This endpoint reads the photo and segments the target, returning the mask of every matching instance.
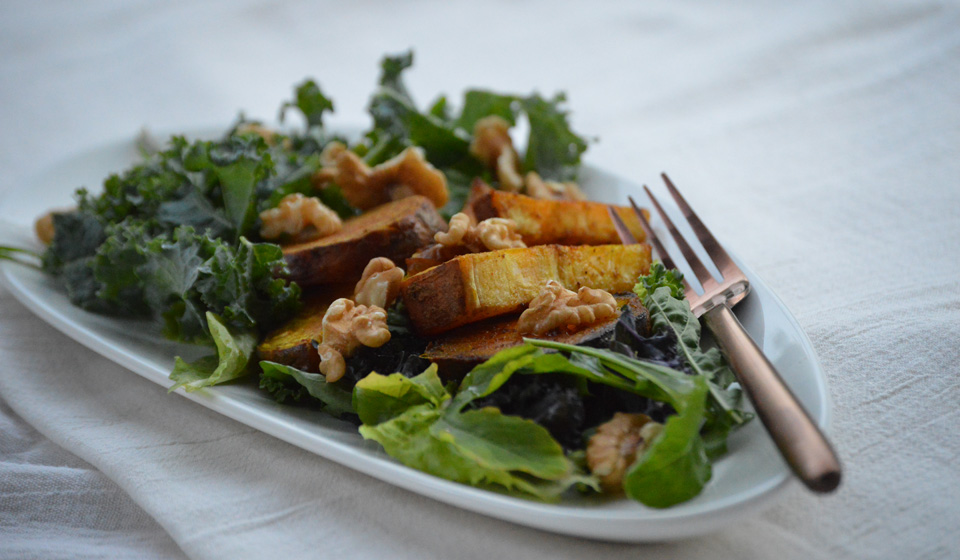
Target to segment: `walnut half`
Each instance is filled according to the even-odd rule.
[[[463,246],[472,252],[479,252],[492,251],[510,248],[523,248],[527,246],[516,231],[516,223],[510,219],[498,218],[490,218],[475,224],[470,216],[464,213],[457,213],[451,218],[447,232],[439,232],[434,236],[437,243],[447,247]]]
[[[339,143],[330,143],[321,154],[321,162],[325,166],[312,177],[316,186],[336,183],[349,203],[362,210],[367,210],[388,202],[413,195],[424,195],[438,208],[444,206],[449,198],[446,179],[443,173],[435,168],[427,161],[423,149],[418,147],[409,147],[393,158],[371,168],[356,154]]]
[[[617,314],[617,306],[615,298],[604,290],[581,287],[578,292],[567,290],[558,281],[550,280],[519,318],[518,329],[521,334],[541,335],[559,328],[574,330]]]
[[[532,198],[554,200],[571,200],[575,201],[586,200],[586,197],[578,185],[573,182],[562,182],[547,181],[543,180],[537,172],[529,172],[525,178],[526,194]]]
[[[325,376],[327,381],[332,382],[339,380],[346,372],[345,357],[349,357],[361,345],[372,347],[379,347],[389,342],[391,335],[386,324],[386,311],[376,306],[356,305],[351,299],[341,298],[334,301],[327,310],[322,320],[321,343],[318,348],[321,361],[319,369]]]
[[[277,239],[286,234],[292,235],[297,242],[307,241],[327,236],[337,232],[341,229],[342,223],[338,215],[315,197],[306,197],[298,192],[286,196],[280,202],[277,207],[263,211],[260,215],[262,222],[260,233],[266,239]]]
[[[617,493],[622,492],[623,476],[629,468],[663,429],[663,425],[653,421],[645,414],[631,414],[618,412],[608,421],[598,427],[596,432],[589,440],[586,453],[587,463],[591,472],[599,478],[602,487],[606,492]]]
[[[494,115],[478,119],[474,127],[473,139],[469,149],[472,154],[491,168],[495,170],[501,189],[517,193],[523,185],[523,180],[519,171],[519,158],[509,135],[510,124],[504,118]]]
[[[404,270],[396,266],[390,259],[383,257],[371,259],[363,271],[362,277],[355,289],[354,300],[359,304],[387,309],[395,301],[400,291],[400,285],[404,276]]]

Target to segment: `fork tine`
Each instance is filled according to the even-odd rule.
[[[647,238],[656,251],[663,265],[668,269],[676,269],[676,265],[666,251],[647,219],[644,213],[631,196],[628,199],[644,230]],[[683,283],[685,288],[685,292],[690,295],[696,295],[687,280],[683,277]]]
[[[736,268],[730,257],[682,196],[666,174],[662,173],[661,175],[670,193],[692,228],[698,239],[704,247],[706,251],[723,275],[729,267]]]
[[[608,213],[614,225],[616,231],[620,239],[622,244],[636,244],[640,242],[638,241],[623,221],[619,214],[613,206],[607,206]]]
[[[717,284],[713,277],[691,247],[686,241],[648,187],[644,185],[644,190],[650,198],[658,212],[678,246],[681,252],[693,271],[694,275],[697,277],[705,291],[710,287],[716,286]]]

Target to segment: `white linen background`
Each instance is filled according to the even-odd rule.
[[[285,3],[241,2],[1,3],[0,16],[0,192],[21,188],[44,167],[91,146],[134,135],[143,125],[171,129],[228,123],[238,112],[270,120],[301,78],[315,76],[338,105],[334,123],[361,121],[382,53],[416,47],[416,64],[407,81],[421,105],[443,90],[455,98],[470,85],[515,92],[567,90],[577,131],[599,138],[586,160],[640,182],[656,183],[659,171],[668,171],[714,231],[778,293],[810,336],[828,376],[834,405],[834,439],[846,469],[843,485],[833,497],[815,497],[795,484],[771,510],[713,535],[677,543],[646,545],[607,544],[551,535],[445,506],[331,463],[182,399],[91,352],[37,319],[0,288],[0,558],[296,558],[309,556],[347,558],[957,558],[960,550],[960,438],[957,434],[960,344],[960,8],[935,2],[692,3],[688,2]]]

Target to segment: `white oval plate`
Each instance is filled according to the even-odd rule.
[[[596,539],[635,542],[672,540],[715,531],[765,507],[785,488],[790,473],[757,419],[729,438],[729,453],[714,464],[713,479],[697,498],[665,510],[650,509],[630,500],[573,496],[558,504],[544,504],[458,484],[403,466],[386,455],[376,443],[362,441],[354,426],[317,412],[278,405],[268,395],[249,385],[226,385],[181,396],[318,455],[387,482],[461,508],[548,531]],[[0,264],[0,275],[11,292],[35,314],[75,340],[153,382],[169,387],[168,375],[175,355],[197,356],[197,349],[164,341],[146,325],[91,314],[72,306],[54,281],[39,272],[5,262]],[[752,283],[753,291],[736,309],[738,316],[821,427],[826,430],[830,414],[826,380],[807,337],[782,303],[755,274],[738,262]],[[70,206],[74,189],[83,185],[96,193],[107,174],[124,169],[139,158],[133,142],[129,139],[115,142],[67,160],[45,171],[27,187],[9,192],[0,203],[0,217],[12,227],[14,239],[4,232],[0,244],[18,242],[40,247],[32,238],[32,220],[52,208]],[[583,188],[596,200],[625,201],[627,194],[637,196],[643,191],[627,181],[587,166],[582,177]]]

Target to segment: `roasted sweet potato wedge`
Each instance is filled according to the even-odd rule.
[[[568,201],[537,199],[520,194],[494,190],[480,180],[475,180],[466,211],[478,221],[496,217],[512,219],[517,225],[517,231],[528,246],[548,244],[573,245],[599,245],[621,243],[608,213],[606,204],[587,201]],[[645,234],[638,219],[631,208],[618,206],[617,211],[638,241],[645,241]]]
[[[271,361],[295,367],[304,371],[319,372],[319,355],[312,342],[321,340],[323,316],[331,303],[341,297],[351,297],[354,288],[353,284],[339,284],[318,289],[303,296],[303,306],[296,316],[280,327],[267,335],[257,348],[259,359]]]
[[[419,248],[432,242],[435,233],[446,230],[447,225],[430,200],[421,196],[413,196],[385,204],[357,217],[345,221],[341,232],[310,242],[286,246],[282,250],[289,269],[289,278],[303,286],[323,284],[357,282],[366,264],[374,257],[387,257],[400,265]]]
[[[583,286],[602,289],[614,293],[630,291],[640,275],[648,272],[650,261],[650,247],[645,244],[631,245],[569,246],[549,245],[463,255],[408,278],[403,283],[401,293],[413,324],[421,336],[433,336],[459,326],[521,310],[536,297],[547,280],[556,280],[569,289],[576,290]]]
[[[458,378],[474,366],[490,358],[499,351],[521,344],[523,337],[517,330],[518,315],[513,314],[486,320],[457,328],[441,335],[429,343],[422,357],[438,364],[441,375],[445,378]],[[581,344],[600,340],[612,334],[619,317],[615,316],[573,332],[561,330],[535,337],[571,344]],[[616,295],[619,308],[628,306],[629,312],[633,314],[637,321],[638,331],[647,332],[647,312],[636,295],[631,293]]]

